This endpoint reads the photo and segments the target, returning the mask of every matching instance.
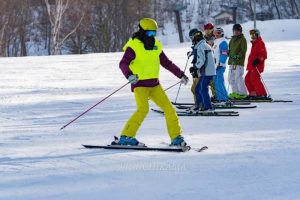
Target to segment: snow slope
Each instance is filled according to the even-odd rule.
[[[266,41],[283,41],[300,40],[300,20],[298,19],[287,19],[283,20],[277,20],[261,21],[257,21],[256,26],[256,28],[260,30],[262,36],[265,40]],[[244,34],[247,39],[250,40],[249,30],[253,29],[254,25],[253,21],[249,21],[249,22],[242,24]],[[230,24],[232,25],[227,25],[223,27],[226,36],[230,38],[232,35],[232,26],[234,25]]]
[[[261,31],[261,35],[265,38],[266,41],[283,41],[296,40],[300,40],[300,19],[285,19],[283,20],[257,21],[256,27]],[[165,30],[163,35],[159,32],[158,38],[165,44],[169,45],[178,44],[179,42],[179,37],[174,24],[168,23]],[[183,33],[185,41],[189,41],[188,32],[193,28],[197,28],[203,31],[203,27],[198,27],[191,24],[183,23]],[[250,39],[249,30],[253,29],[254,25],[253,21],[249,21],[249,22],[242,24],[243,30],[245,36],[248,40]],[[225,37],[231,38],[232,34],[232,29],[233,23],[222,27],[224,29]]]
[[[300,157],[300,138],[299,134],[300,104],[300,39],[290,41],[270,41],[266,43],[269,57],[263,77],[274,99],[291,99],[294,103],[258,103],[258,108],[249,110],[240,110],[240,116],[232,118],[220,117],[181,117],[180,119],[186,140],[191,146],[198,147],[206,145],[210,148],[204,153],[189,152],[184,153],[146,152],[132,152],[82,149],[81,144],[109,144],[114,135],[119,135],[125,123],[135,108],[134,99],[129,87],[122,90],[61,132],[59,127],[122,85],[126,82],[117,65],[123,53],[92,54],[88,55],[14,58],[0,58],[1,77],[0,93],[0,199],[144,199],[206,199],[251,200],[255,199],[268,200],[293,200],[300,199]],[[138,138],[150,146],[160,146],[162,142],[169,142],[164,122],[163,116],[150,112],[139,131]],[[165,48],[167,55],[183,69],[190,43]],[[161,83],[166,88],[179,80],[162,68],[161,73]],[[190,82],[188,86],[182,86],[178,102],[191,101]],[[167,91],[171,100],[174,100],[178,87]]]

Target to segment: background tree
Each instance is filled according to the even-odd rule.
[[[165,29],[166,25],[174,24],[175,32],[177,28],[175,15],[173,9],[174,4],[180,2],[184,9],[180,13],[180,18],[185,29],[189,28],[202,27],[204,23],[213,22],[212,16],[229,7],[236,6],[238,23],[242,23],[253,18],[252,4],[254,0],[183,0],[180,1],[172,0],[167,1],[163,0],[1,0],[0,9],[0,56],[15,56],[38,55],[65,54],[78,54],[98,52],[109,52],[122,51],[123,46],[133,32],[138,31],[138,23],[141,18],[147,17],[151,17],[156,19],[160,28],[160,34],[166,34]],[[299,5],[300,7],[300,0],[263,0],[255,2],[260,12],[264,12],[272,18],[281,19],[296,18],[300,18]],[[186,41],[187,39],[187,30],[183,30]]]
[[[80,24],[84,16],[84,13],[81,18],[75,27],[71,32],[66,35],[61,36],[62,30],[61,32],[63,21],[63,17],[65,13],[69,6],[70,0],[54,0],[54,1],[50,3],[49,0],[45,0],[46,8],[47,6],[47,11],[49,16],[49,20],[51,25],[51,41],[52,45],[51,50],[51,54],[54,55],[60,54],[61,48],[64,42],[70,35],[74,33]]]

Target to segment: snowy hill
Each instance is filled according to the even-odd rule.
[[[281,41],[296,40],[300,40],[300,20],[298,19],[291,19],[287,20],[279,20],[261,21],[257,21],[257,25],[256,26],[261,32],[262,38],[266,41]],[[250,41],[249,29],[250,31],[253,27],[253,21],[249,21],[249,22],[242,24],[244,33],[246,38]],[[232,33],[232,25],[225,25],[227,26],[223,27],[227,37],[231,37]]]
[[[300,40],[300,19],[286,19],[284,20],[279,20],[261,21],[257,21],[257,27],[261,32],[262,37],[267,41],[279,41],[296,40]],[[175,28],[174,29],[174,24],[167,24],[167,29],[164,36],[160,35],[158,36],[163,43],[167,45],[178,44],[179,42],[179,37],[177,32]],[[242,24],[244,36],[249,40],[250,39],[249,32],[254,26],[253,20]],[[184,24],[184,31],[185,41],[189,41],[188,34],[190,29],[197,28],[203,31],[203,27],[192,26],[188,24]],[[226,37],[229,38],[232,36],[232,28],[233,24],[230,24],[223,27]]]
[[[202,153],[193,152],[179,153],[116,151],[82,149],[81,144],[109,144],[115,135],[119,135],[126,121],[135,109],[134,97],[128,86],[62,131],[59,127],[122,85],[126,82],[117,65],[123,53],[112,53],[69,56],[8,58],[0,58],[1,81],[0,87],[0,200],[31,199],[96,199],[157,199],[168,200],[174,199],[283,200],[295,200],[300,198],[300,157],[300,138],[299,134],[300,104],[300,39],[297,33],[299,20],[286,22],[286,20],[262,24],[258,24],[263,35],[268,31],[284,29],[277,37],[275,33],[267,37],[268,59],[263,77],[273,98],[280,99],[293,100],[293,103],[260,103],[256,109],[246,110],[239,110],[241,116],[232,118],[220,117],[180,117],[185,140],[194,148],[206,145],[210,148]],[[137,138],[150,146],[162,146],[161,142],[170,142],[167,134],[163,116],[150,112],[139,131]],[[183,69],[186,62],[186,53],[190,47],[190,43],[165,47],[166,54]],[[160,80],[165,89],[179,80],[162,68]],[[192,101],[190,83],[182,88],[177,102]],[[178,86],[166,92],[172,101],[176,97]]]

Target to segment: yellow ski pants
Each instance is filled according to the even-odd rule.
[[[164,114],[168,132],[171,139],[173,139],[179,135],[180,135],[182,131],[180,126],[178,117],[175,110],[166,94],[160,85],[153,87],[135,87],[134,92],[136,103],[136,111],[132,115],[125,125],[125,126],[121,134],[123,136],[135,137],[138,129],[144,120],[147,115],[149,111],[149,104],[148,100],[149,98],[158,106],[164,111]]]

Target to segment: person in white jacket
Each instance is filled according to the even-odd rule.
[[[222,28],[218,27],[214,30],[214,33],[215,37],[213,49],[215,58],[216,70],[216,76],[213,77],[215,87],[216,95],[216,100],[219,102],[224,102],[228,101],[228,95],[224,82],[224,74],[226,67],[226,62],[228,57],[228,53],[229,49],[228,44],[225,38],[224,37],[224,31]]]
[[[206,42],[203,36],[202,32],[199,31],[195,36],[200,37],[199,41],[196,45],[195,43],[194,49],[196,50],[197,56],[197,60],[194,68],[197,72],[199,77],[200,77],[195,89],[196,97],[196,107],[193,112],[198,112],[199,110],[204,111],[211,111],[213,110],[210,97],[209,94],[208,87],[210,82],[216,74],[216,72],[213,52],[211,48]]]

